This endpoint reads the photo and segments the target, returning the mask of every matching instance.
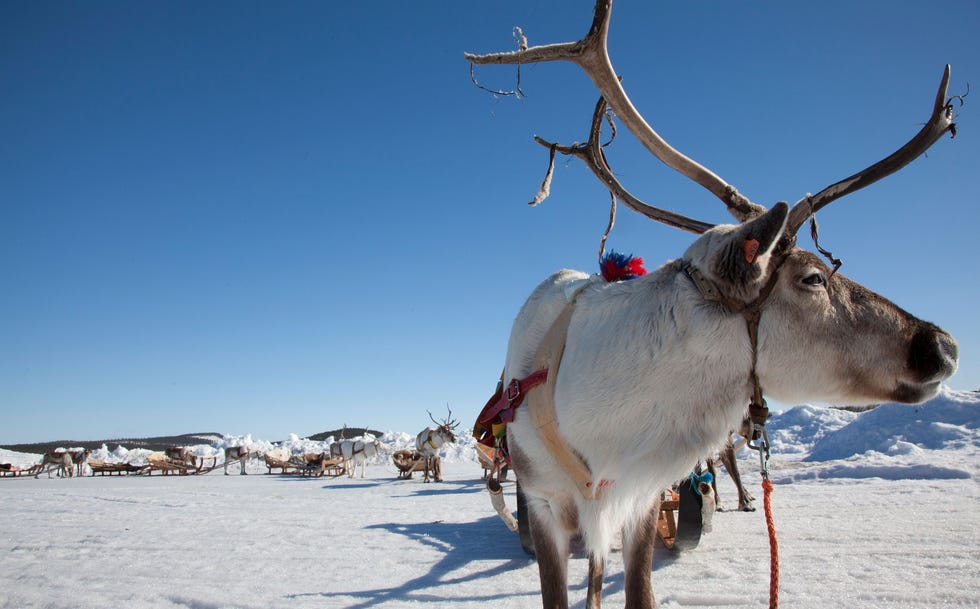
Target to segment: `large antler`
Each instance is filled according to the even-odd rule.
[[[434,417],[431,412],[427,410],[428,415],[429,413],[430,420],[438,426],[443,427],[450,429],[454,429],[460,424],[460,420],[454,420],[452,417],[451,407],[450,409],[447,403],[448,414],[447,418],[441,421],[437,421]]]
[[[917,134],[896,152],[875,164],[845,179],[825,188],[815,195],[807,195],[792,207],[787,224],[787,234],[795,234],[808,217],[835,200],[869,185],[903,168],[925,152],[948,131],[955,137],[955,127],[952,101],[947,92],[951,73],[950,66],[946,65],[935,100],[932,114],[929,120]]]
[[[529,47],[523,43],[518,51],[478,55],[466,52],[465,58],[475,65],[515,65],[554,61],[569,61],[581,67],[602,94],[601,105],[607,102],[624,125],[656,158],[708,190],[725,203],[730,212],[740,221],[754,217],[766,209],[752,202],[714,173],[673,148],[649,125],[632,104],[612,66],[607,47],[608,32],[612,0],[596,0],[592,27],[580,41]],[[791,209],[786,235],[794,235],[810,215],[834,200],[868,185],[899,170],[923,153],[948,131],[955,135],[951,100],[946,97],[951,68],[947,65],[936,99],[931,119],[916,136],[894,154],[850,177],[826,188],[814,196],[807,195]],[[619,183],[608,166],[598,141],[598,131],[605,108],[597,107],[589,140],[587,145],[561,146],[536,138],[539,143],[555,151],[576,156],[583,160],[612,193],[632,209],[657,221],[696,233],[705,232],[711,225],[647,205],[634,197]]]
[[[608,31],[612,0],[597,0],[592,27],[581,41],[530,47],[518,51],[480,55],[466,53],[465,58],[475,65],[499,64],[510,65],[564,60],[574,63],[583,69],[626,127],[655,157],[708,190],[725,203],[733,215],[741,221],[756,214],[764,208],[752,203],[732,186],[709,170],[672,147],[650,126],[636,109],[620,83],[610,60],[607,47]]]

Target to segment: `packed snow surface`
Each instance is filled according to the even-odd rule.
[[[423,484],[419,477],[401,481],[385,456],[368,465],[365,479],[268,475],[261,461],[249,462],[248,475],[150,476],[0,478],[0,607],[7,609],[209,609],[418,608],[523,608],[540,606],[537,568],[490,507],[471,440],[465,438],[444,452],[444,483]],[[889,404],[863,414],[800,405],[771,418],[773,505],[779,542],[780,606],[795,609],[858,608],[980,608],[980,450],[980,395],[947,390],[928,404],[913,406]],[[755,608],[768,606],[769,546],[762,509],[758,456],[743,450],[739,463],[761,510],[715,514],[713,531],[693,550],[676,554],[657,546],[652,582],[660,608]],[[623,605],[622,560],[617,548],[607,561],[604,606]],[[273,449],[272,443],[245,437],[222,437],[192,448],[200,456],[220,456],[225,445],[247,444],[257,451]],[[570,606],[584,607],[587,560],[577,553],[570,558]],[[146,462],[146,451],[107,448],[92,457],[111,461]],[[325,444],[293,437],[280,445],[295,454],[321,451]],[[392,450],[410,446],[415,435],[391,432],[379,439]],[[40,460],[40,456],[0,451],[0,461],[26,467]],[[734,487],[723,474],[718,488],[723,501],[735,505]],[[504,494],[513,508],[514,484],[507,483]]]

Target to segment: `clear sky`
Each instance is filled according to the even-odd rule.
[[[466,427],[492,392],[502,366],[511,322],[525,297],[542,278],[564,266],[594,272],[598,241],[607,219],[608,196],[577,160],[559,160],[551,198],[538,208],[527,207],[546,169],[547,155],[532,135],[568,142],[584,139],[597,93],[573,65],[530,65],[521,72],[525,100],[493,96],[474,87],[462,53],[513,49],[512,26],[521,25],[533,45],[579,39],[591,23],[592,0],[468,2],[123,2],[2,2],[0,14],[0,443],[213,431],[274,439],[347,425],[415,432],[449,407]],[[969,1],[698,2],[618,0],[613,12],[611,55],[636,105],[673,145],[708,166],[757,202],[794,201],[892,153],[927,120],[944,64],[952,64],[951,94],[980,86],[980,3]],[[822,244],[845,261],[842,272],[955,335],[963,352],[953,388],[980,390],[979,247],[980,101],[973,92],[960,112],[958,138],[943,140],[901,173],[832,205],[820,214]],[[730,221],[719,201],[643,153],[624,131],[608,154],[625,185],[645,200],[713,222]],[[621,210],[608,246],[645,257],[649,268],[680,255],[693,237]],[[479,68],[479,79],[492,87],[512,88],[513,68]]]

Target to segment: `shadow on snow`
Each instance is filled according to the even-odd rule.
[[[452,601],[441,588],[491,578],[513,570],[527,567],[534,560],[523,552],[515,534],[508,530],[496,516],[489,516],[473,523],[437,522],[387,523],[368,526],[367,529],[381,529],[407,538],[441,553],[441,558],[425,573],[403,582],[387,587],[357,591],[309,593],[290,595],[289,598],[332,598],[343,597],[360,601],[344,605],[349,609],[361,609],[392,601],[415,602]],[[490,602],[521,596],[534,597],[538,594],[512,592],[505,589],[488,589],[483,595],[469,593],[458,601],[481,601]],[[486,568],[476,569],[474,563],[478,561],[493,561]],[[444,492],[470,492],[465,490],[447,488]]]

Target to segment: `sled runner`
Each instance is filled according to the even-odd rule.
[[[671,489],[663,490],[657,524],[658,536],[667,548],[676,551],[692,550],[698,546],[702,533],[709,532],[711,527],[711,520],[714,510],[714,498],[710,485],[710,478],[702,478],[695,473]]]

